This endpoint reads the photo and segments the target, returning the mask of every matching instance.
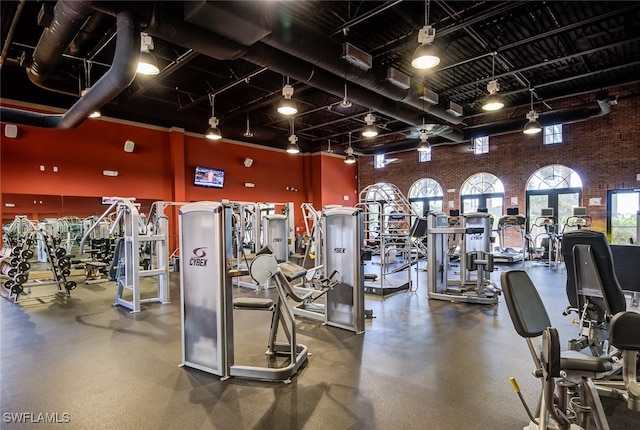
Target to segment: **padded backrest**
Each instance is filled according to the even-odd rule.
[[[609,343],[620,350],[627,350],[640,351],[640,314],[635,312],[628,311],[616,314],[611,320],[609,324]]]
[[[521,270],[512,270],[501,273],[501,286],[510,315],[515,329],[518,334],[525,338],[529,338],[541,336],[544,330],[551,325],[546,309],[534,285],[526,272]]]
[[[588,230],[576,230],[564,234],[562,238],[561,252],[567,269],[567,277],[566,292],[571,306],[581,308],[584,303],[584,297],[580,297],[577,290],[575,272],[575,265],[573,255],[573,249],[576,244],[590,245],[592,255],[602,284],[602,288],[609,308],[608,310],[610,315],[626,310],[626,302],[624,294],[618,281],[614,270],[612,254],[607,240],[604,234],[600,232]]]

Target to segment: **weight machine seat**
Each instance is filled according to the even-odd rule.
[[[233,305],[234,309],[244,309],[265,310],[269,310],[273,309],[274,303],[272,299],[266,298],[253,298],[243,297],[241,298],[237,298],[233,300]]]
[[[626,310],[626,300],[622,289],[619,283],[614,270],[612,253],[605,235],[600,232],[588,230],[578,230],[564,233],[561,244],[561,251],[567,270],[567,279],[566,290],[569,301],[572,307],[577,308],[581,308],[582,303],[579,303],[576,281],[575,270],[576,269],[573,257],[573,250],[575,245],[580,244],[590,245],[591,250],[598,274],[601,280],[603,293],[605,296],[608,307],[609,314],[613,315]]]
[[[287,280],[287,281],[291,282],[304,276],[307,274],[307,270],[303,267],[292,262],[286,261],[288,262],[279,263],[278,266],[280,270],[284,276]]]
[[[625,350],[640,351],[640,314],[635,312],[626,311],[614,315],[609,324],[609,343],[620,350]]]
[[[551,327],[549,316],[537,290],[526,272],[522,270],[511,270],[501,273],[501,284],[508,310],[516,332],[525,339],[529,339],[541,336],[547,327]],[[562,351],[560,358],[560,367],[564,370],[572,370],[599,373],[608,371],[612,369],[612,361],[607,357],[597,357],[586,355],[576,351]]]

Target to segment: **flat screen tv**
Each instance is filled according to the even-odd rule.
[[[195,170],[194,181],[194,185],[199,186],[215,188],[222,188],[224,185],[224,177],[225,175],[223,170],[199,166],[196,166]]]

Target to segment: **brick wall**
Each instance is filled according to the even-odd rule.
[[[588,207],[588,213],[594,220],[592,230],[606,231],[606,206],[607,190],[636,188],[640,187],[635,175],[640,174],[640,97],[622,89],[610,91],[619,97],[618,103],[608,115],[563,126],[563,143],[555,145],[544,145],[542,133],[532,136],[516,133],[490,137],[490,154],[476,155],[469,151],[469,142],[452,145],[435,146],[432,150],[432,162],[422,163],[418,162],[418,152],[413,150],[392,155],[400,160],[381,169],[374,169],[372,162],[373,157],[360,157],[359,168],[359,189],[376,182],[387,182],[395,184],[406,195],[412,184],[420,178],[430,177],[438,181],[445,192],[445,209],[448,201],[453,200],[456,208],[460,207],[459,190],[464,181],[470,176],[479,172],[489,172],[501,179],[505,188],[505,207],[510,206],[510,197],[517,197],[521,214],[525,212],[525,187],[528,179],[539,168],[552,164],[561,164],[572,168],[580,175],[583,185],[583,196],[582,205]],[[589,206],[590,198],[601,198],[601,206]],[[515,113],[506,111],[500,119]],[[447,193],[448,189],[455,189],[454,193]]]

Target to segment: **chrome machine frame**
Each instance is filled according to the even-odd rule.
[[[462,227],[449,227],[448,217],[444,212],[427,214],[427,240],[428,256],[427,260],[428,274],[428,298],[460,302],[496,305],[501,291],[489,278],[490,273],[493,269],[492,256],[489,252],[490,245],[489,240],[491,228],[490,215],[486,213],[472,213],[462,214]],[[460,279],[449,279],[448,272],[449,264],[448,245],[448,238],[449,234],[458,234],[462,235],[460,258]],[[474,281],[470,275],[474,269],[477,273]]]

